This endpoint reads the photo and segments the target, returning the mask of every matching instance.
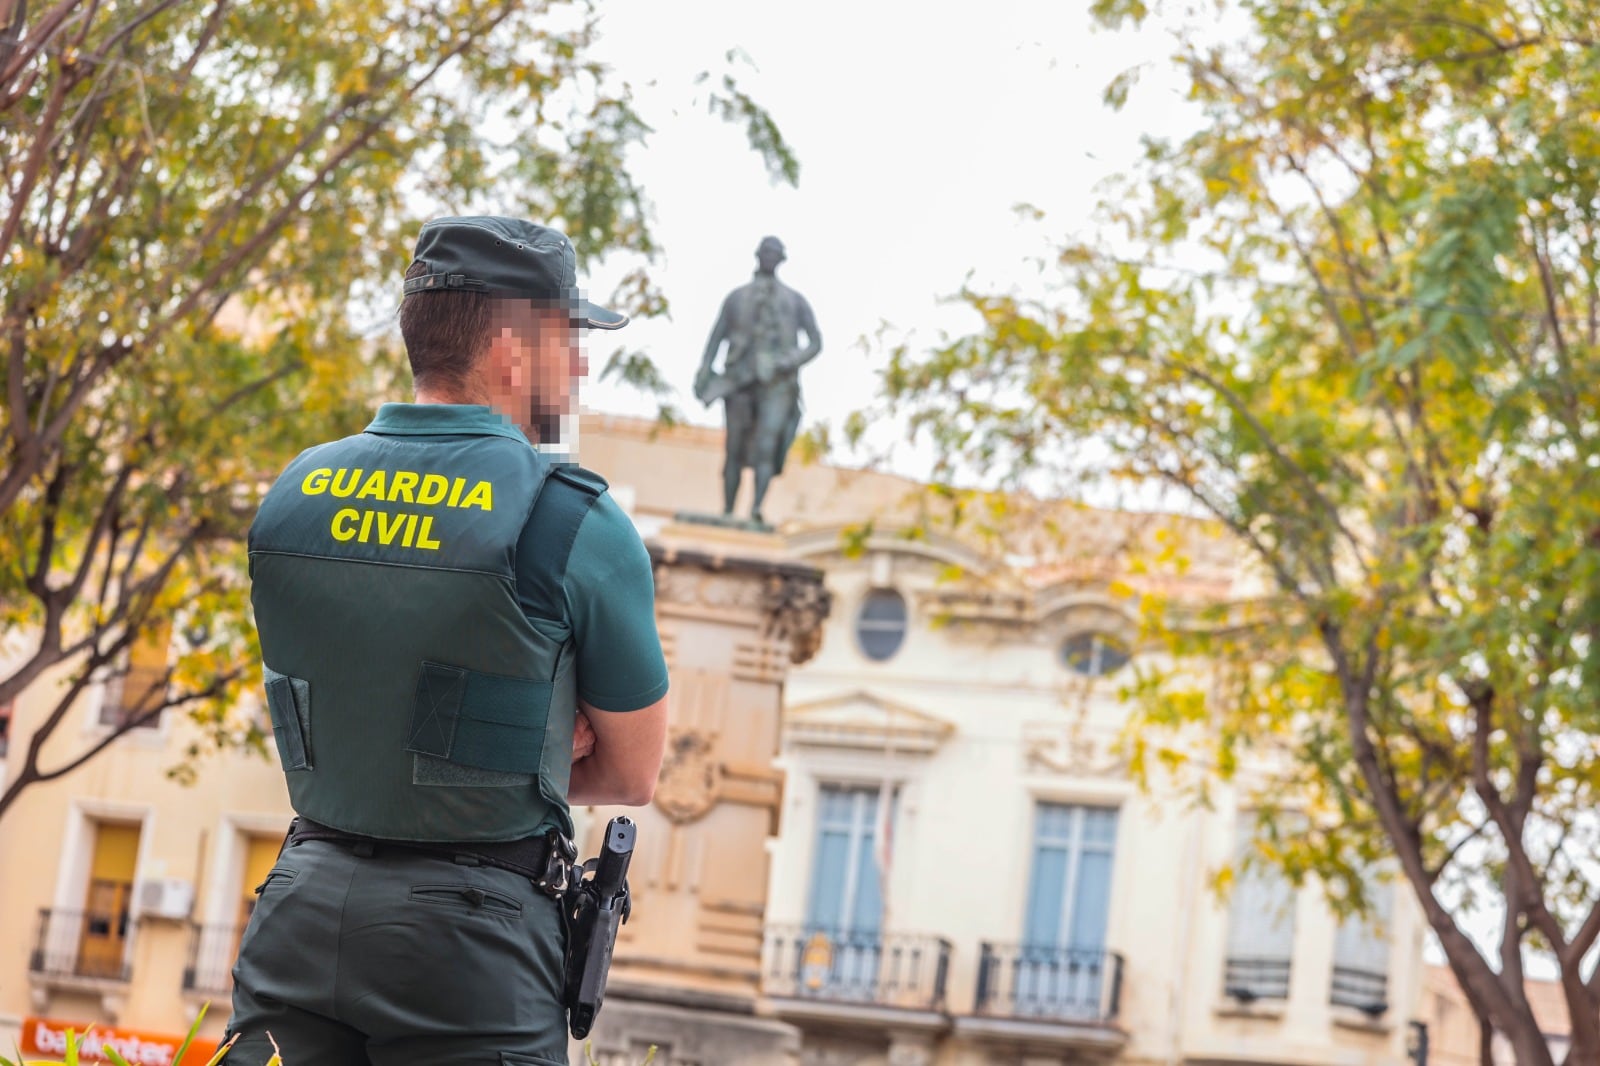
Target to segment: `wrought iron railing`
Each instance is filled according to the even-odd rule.
[[[190,992],[217,994],[227,994],[232,988],[232,968],[243,929],[242,925],[226,923],[200,924],[190,922],[190,939],[187,960],[183,976],[183,990]]]
[[[1288,998],[1291,968],[1291,959],[1284,957],[1264,957],[1236,956],[1225,959],[1224,994],[1246,1005],[1259,1000],[1283,1000]]]
[[[1028,945],[1002,945],[984,941],[981,946],[975,1008],[976,1014],[1003,1017],[1108,1023],[1119,1014],[1123,964],[1122,955],[1102,949]]]
[[[1330,1003],[1350,1007],[1376,1017],[1388,1011],[1387,994],[1387,974],[1348,967],[1334,966],[1332,972]]]
[[[106,979],[127,982],[130,978],[131,947],[137,926],[125,910],[112,912],[41,909],[34,944],[30,955],[29,970],[34,974],[46,977],[78,977]]]
[[[806,926],[768,927],[763,948],[763,990],[770,996],[930,1010],[943,1010],[951,950],[948,940],[929,935],[824,929]]]

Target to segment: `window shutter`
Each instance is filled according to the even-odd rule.
[[[1262,865],[1254,846],[1254,815],[1242,818],[1236,830],[1235,877],[1230,898],[1225,983],[1225,993],[1241,1000],[1286,998],[1293,952],[1295,892],[1282,871]]]

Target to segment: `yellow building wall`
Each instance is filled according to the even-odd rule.
[[[292,815],[276,757],[236,750],[202,757],[194,784],[185,786],[167,775],[193,743],[207,745],[204,735],[181,713],[167,712],[156,728],[133,730],[76,770],[58,779],[31,785],[0,821],[0,1046],[11,1047],[25,1017],[37,1017],[168,1034],[185,1032],[202,1003],[211,1003],[202,1034],[219,1036],[229,1015],[226,960],[250,890],[261,880],[249,878],[274,856]],[[164,882],[173,889],[166,914],[131,912],[127,952],[132,981],[107,981],[69,972],[42,976],[33,965],[43,930],[53,937],[60,968],[72,971],[76,945],[82,942],[81,924],[52,924],[44,916],[83,911],[96,878],[133,882],[136,905],[145,882]],[[41,768],[59,767],[105,736],[100,716],[108,693],[93,685],[79,699],[42,753]],[[21,695],[14,706],[8,757],[14,768],[42,718],[50,714],[66,684],[66,670],[50,672]],[[217,927],[212,987],[185,991],[202,927]]]

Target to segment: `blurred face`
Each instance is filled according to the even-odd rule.
[[[533,443],[552,444],[560,439],[562,419],[572,411],[578,380],[588,372],[579,330],[572,325],[565,311],[520,299],[503,299],[494,301],[491,344],[483,365],[489,405],[521,428]]]

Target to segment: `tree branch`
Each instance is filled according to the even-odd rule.
[[[1325,647],[1332,659],[1342,692],[1354,763],[1366,781],[1377,816],[1442,948],[1462,990],[1480,1017],[1492,1017],[1508,1031],[1514,1029],[1514,1021],[1525,1009],[1499,979],[1435,894],[1421,855],[1419,831],[1403,816],[1398,799],[1382,780],[1368,735],[1367,690],[1360,687],[1361,679],[1370,675],[1365,671],[1357,673],[1343,644],[1343,635],[1335,623],[1322,624]]]
[[[76,757],[54,769],[37,773],[33,781],[42,783],[64,776],[86,763],[106,747],[133,730],[154,723],[166,710],[173,710],[214,698],[226,691],[227,686],[244,674],[242,670],[237,668],[217,676],[206,688],[169,699],[129,717]],[[5,810],[0,803],[0,814]],[[154,691],[156,686],[152,685],[150,691]]]
[[[1305,502],[1324,513],[1331,526],[1344,538],[1354,551],[1356,561],[1364,574],[1369,573],[1360,542],[1346,526],[1335,505],[1324,496],[1314,481],[1298,463],[1288,456],[1252,410],[1234,390],[1208,372],[1190,364],[1163,359],[1178,372],[1203,383],[1225,402],[1233,412],[1249,426],[1273,460],[1299,484]],[[1328,575],[1333,575],[1332,559],[1324,562]]]
[[[0,261],[8,256],[13,245],[27,204],[37,183],[53,138],[48,135],[60,118],[65,105],[67,94],[73,79],[64,75],[56,81],[39,119],[34,126],[32,147],[21,167],[16,168],[20,179],[14,192],[11,210],[4,223],[0,225]]]
[[[1431,871],[1425,871],[1430,888],[1453,862],[1461,850],[1473,841],[1481,838],[1483,832],[1491,822],[1481,820],[1469,833],[1450,847],[1438,866]]]
[[[1519,914],[1525,914],[1558,954],[1565,952],[1567,943],[1561,924],[1548,909],[1544,901],[1542,881],[1532,867],[1522,836],[1525,811],[1520,813],[1509,805],[1491,779],[1489,767],[1489,739],[1493,729],[1494,690],[1488,685],[1472,684],[1463,688],[1474,713],[1475,728],[1472,740],[1474,789],[1500,832],[1507,851],[1507,868],[1505,882],[1508,905],[1506,923],[1507,937],[1518,923]],[[1513,965],[1520,972],[1520,946],[1512,958],[1502,958],[1503,967]],[[1524,784],[1519,773],[1518,794],[1519,802]],[[1524,773],[1528,767],[1525,761],[1520,768]]]
[[[37,56],[48,47],[52,39],[74,20],[73,13],[82,0],[62,0],[53,8],[44,14],[30,31],[26,40],[19,40],[26,17],[27,0],[19,0],[0,55],[0,87],[9,83]],[[9,97],[6,102],[8,106],[13,100]]]

